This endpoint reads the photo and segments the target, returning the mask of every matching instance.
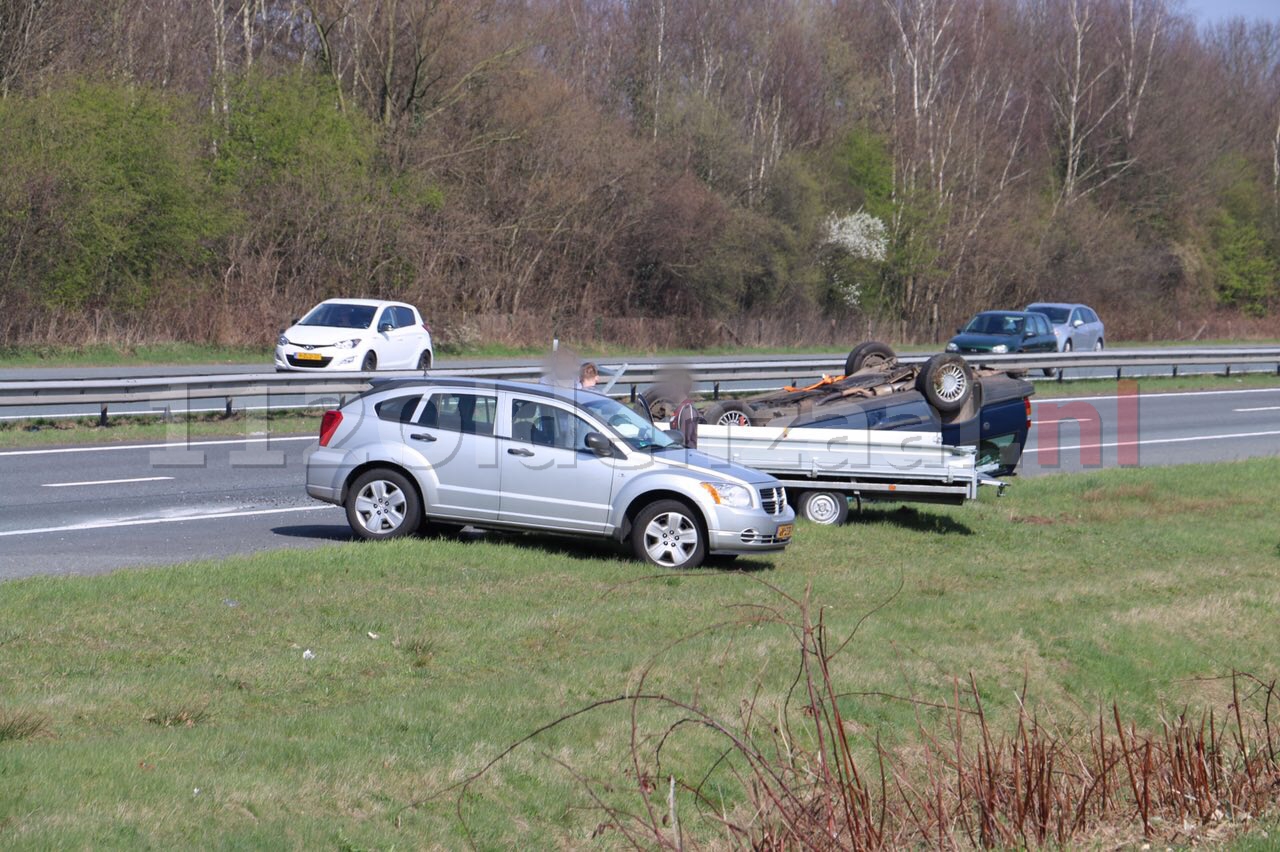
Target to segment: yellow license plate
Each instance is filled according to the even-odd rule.
[[[311,352],[302,352],[294,354],[297,360],[317,361],[322,360],[322,354]]]
[[[778,526],[776,534],[776,539],[780,541],[785,541],[791,538],[793,531],[793,525],[789,524]]]

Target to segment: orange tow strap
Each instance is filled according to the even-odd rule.
[[[834,377],[824,374],[820,381],[809,386],[805,387],[786,386],[782,389],[789,392],[807,391],[812,390],[841,381],[846,376],[838,376]]]

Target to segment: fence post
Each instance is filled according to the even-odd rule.
[[[100,413],[98,426],[106,428],[109,424],[108,419],[108,406],[106,403],[102,403],[100,407]]]

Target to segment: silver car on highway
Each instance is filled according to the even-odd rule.
[[[697,567],[707,557],[779,551],[789,543],[795,518],[780,484],[772,476],[693,451],[617,400],[587,391],[503,381],[416,378],[376,382],[372,389],[323,417],[319,445],[308,453],[306,490],[316,499],[344,506],[353,531],[363,539],[387,539],[409,534],[425,525],[511,529],[610,538],[628,544],[638,558],[668,569]]]

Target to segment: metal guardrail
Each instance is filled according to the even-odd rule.
[[[98,407],[104,421],[110,406],[125,403],[162,403],[181,400],[224,399],[229,414],[234,399],[267,396],[342,396],[366,390],[372,378],[417,377],[423,374],[414,371],[367,373],[277,373],[58,380],[21,380],[0,382],[0,408],[88,404]],[[1275,364],[1280,376],[1280,347],[1198,347],[1070,353],[1050,353],[965,356],[973,366],[1018,371],[1083,368],[1112,368],[1119,379],[1126,368],[1170,366],[1175,376],[1180,366],[1224,365],[1228,374],[1233,365]],[[697,383],[717,390],[722,383],[749,382],[794,383],[843,372],[844,360],[840,355],[755,357],[734,362],[667,359],[604,368],[606,373],[615,373],[614,381],[634,388],[652,382],[676,365],[690,372]],[[541,376],[541,364],[526,362],[505,366],[447,367],[430,370],[431,376],[536,380]],[[902,354],[898,361],[909,364],[926,362],[931,354]]]

